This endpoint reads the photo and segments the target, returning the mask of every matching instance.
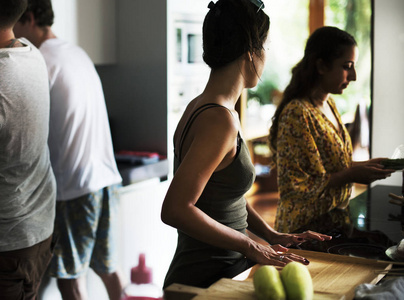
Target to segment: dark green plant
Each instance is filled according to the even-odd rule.
[[[272,81],[268,79],[263,79],[257,86],[256,88],[252,89],[248,89],[248,99],[250,100],[254,100],[258,101],[261,105],[271,104],[272,102],[272,98],[273,92],[277,90],[277,85]]]

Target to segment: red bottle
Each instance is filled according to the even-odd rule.
[[[152,270],[146,266],[145,259],[145,254],[139,254],[139,262],[138,266],[131,269],[131,283],[124,289],[121,300],[162,300],[162,289],[152,283]]]

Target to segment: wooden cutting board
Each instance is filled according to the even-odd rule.
[[[380,274],[377,270],[387,270],[391,268],[392,264],[382,261],[317,252],[291,249],[289,251],[305,257],[310,261],[308,268],[313,279],[314,295],[314,299],[353,299],[355,291],[355,287],[363,283],[370,283],[374,284],[384,277],[384,274]],[[222,279],[217,282],[206,289],[197,288],[179,284],[175,284],[171,285],[165,289],[165,300],[185,300],[189,299],[196,300],[206,300],[210,299],[227,300],[233,299],[256,300],[252,279],[254,272],[260,266],[257,265],[236,277],[244,280],[226,279]]]

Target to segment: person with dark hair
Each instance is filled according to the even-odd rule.
[[[55,212],[56,185],[50,162],[47,142],[49,127],[49,108],[50,104],[48,80],[46,65],[39,51],[26,39],[16,39],[12,28],[27,7],[27,0],[0,0],[0,298],[4,300],[27,299],[36,299],[40,282],[52,256],[52,237]]]
[[[304,258],[287,252],[285,247],[300,243],[308,239],[324,240],[331,237],[310,231],[295,235],[278,233],[269,226],[248,203],[244,196],[254,182],[255,172],[247,147],[242,137],[238,116],[235,106],[244,88],[254,88],[262,74],[266,58],[266,42],[269,30],[270,19],[263,10],[264,5],[263,1],[237,0],[220,0],[215,3],[211,2],[203,24],[203,59],[211,68],[210,76],[204,91],[189,103],[179,122],[174,135],[174,176],[163,203],[161,217],[163,222],[178,229],[178,239],[177,248],[165,279],[164,287],[177,283],[201,287],[206,287],[224,277],[230,278],[242,272],[256,263],[283,266],[289,262],[294,261],[309,264]],[[247,229],[259,236],[269,244],[257,242],[247,236]]]
[[[344,208],[348,205],[353,182],[367,184],[390,176],[393,170],[384,169],[380,162],[384,158],[378,158],[362,162],[352,162],[352,146],[349,134],[341,119],[334,102],[330,94],[342,94],[351,81],[357,80],[355,66],[358,54],[356,41],[350,34],[335,27],[325,27],[318,29],[309,37],[302,60],[292,70],[292,77],[272,120],[269,137],[270,146],[273,153],[277,172],[280,196],[275,223],[276,230],[283,232],[294,232],[312,219],[328,212],[334,208]]]
[[[111,299],[120,299],[123,286],[118,266],[117,240],[118,236],[114,230],[118,220],[118,189],[122,180],[115,161],[107,111],[101,82],[93,63],[83,49],[57,38],[51,28],[54,17],[51,0],[28,0],[28,7],[14,28],[15,36],[24,36],[37,46],[45,59],[48,71],[50,90],[50,129],[48,142],[50,150],[50,157],[57,184],[56,213],[54,234],[58,239],[48,270],[47,275],[57,278],[57,284],[64,299],[87,299],[87,294],[85,280],[88,269],[92,268],[101,279]]]

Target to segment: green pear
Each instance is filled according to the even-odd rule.
[[[253,279],[254,289],[256,295],[259,300],[285,300],[286,296],[285,292],[280,276],[279,271],[273,266],[264,265],[260,267],[254,274]]]
[[[314,295],[313,285],[311,276],[309,271],[306,266],[301,263],[293,261],[289,263],[282,269],[281,274],[281,279],[286,292],[287,298],[289,300],[312,300]]]

